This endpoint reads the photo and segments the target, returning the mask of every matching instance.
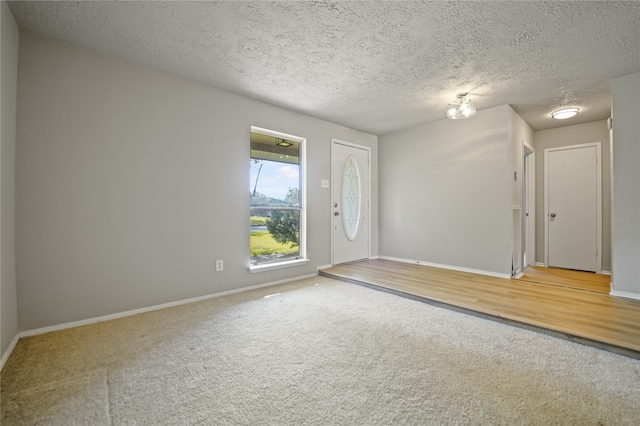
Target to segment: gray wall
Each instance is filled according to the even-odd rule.
[[[315,273],[318,266],[330,263],[330,190],[320,188],[320,179],[330,179],[330,149],[331,137],[372,147],[372,225],[373,255],[377,255],[377,137],[267,104],[157,70],[28,33],[21,34],[18,103],[17,197],[17,237],[19,324],[21,330],[48,326]],[[249,132],[252,125],[307,138],[308,218],[308,255],[312,262],[307,265],[256,274],[249,273]],[[225,271],[214,273],[214,259],[224,259]]]
[[[0,230],[1,248],[0,277],[1,281],[0,292],[0,357],[4,354],[18,331],[15,250],[15,157],[16,135],[16,99],[18,68],[18,43],[19,35],[17,26],[5,1],[0,2],[1,62],[0,78],[1,82],[0,95],[1,103],[0,108],[1,148],[0,146],[1,168],[0,182],[1,186],[1,226]]]
[[[0,71],[1,80],[0,95],[2,102],[0,106],[0,123],[2,144],[0,148],[1,166],[2,173],[0,179],[2,196],[1,201],[1,223],[0,234],[2,242],[1,252],[0,277],[1,281],[0,292],[0,357],[4,354],[18,332],[18,306],[16,285],[15,236],[15,159],[16,137],[16,92],[18,85],[18,28],[6,3],[2,1],[0,5],[2,44],[0,48],[1,61],[2,67]]]
[[[612,291],[617,294],[640,298],[640,73],[612,79],[612,106],[613,128],[612,145],[614,190],[613,199]]]
[[[379,136],[380,255],[422,261],[501,274],[511,274],[511,214],[509,176],[510,162],[508,156],[510,107],[505,105],[478,112],[474,118],[463,120],[443,120]]]
[[[545,223],[544,208],[544,149],[587,143],[601,142],[602,162],[602,226],[603,230],[602,241],[602,270],[611,271],[611,224],[610,137],[606,120],[593,122],[534,132],[534,146],[536,150],[536,262],[544,262]]]

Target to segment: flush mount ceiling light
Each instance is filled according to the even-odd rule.
[[[564,108],[566,109],[561,109],[556,111],[551,114],[552,118],[560,120],[565,119],[567,119],[575,116],[578,114],[579,110],[578,108]]]
[[[475,104],[467,98],[468,93],[461,93],[457,95],[457,101],[448,105],[447,112],[447,118],[452,119],[462,119],[471,117],[476,114],[476,108]]]
[[[275,143],[277,146],[284,147],[288,147],[293,145],[294,143],[290,141],[283,139],[279,138],[275,138]]]

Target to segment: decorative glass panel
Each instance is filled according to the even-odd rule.
[[[345,236],[350,240],[354,240],[358,232],[360,221],[361,202],[362,198],[361,193],[361,183],[358,164],[356,160],[353,156],[349,156],[344,165],[342,181],[342,220]]]

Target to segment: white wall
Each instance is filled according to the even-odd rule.
[[[612,79],[612,115],[613,121],[612,144],[613,168],[613,221],[612,272],[612,294],[636,298],[640,299],[640,73]]]
[[[1,143],[0,148],[1,166],[0,182],[1,190],[1,218],[0,237],[1,241],[0,286],[0,357],[6,352],[18,331],[15,251],[15,170],[16,120],[16,99],[18,68],[18,43],[19,35],[17,26],[11,13],[5,1],[0,1],[0,21],[1,43],[0,52],[1,60],[0,81],[1,79],[0,97],[1,101],[0,112]]]
[[[610,146],[610,138],[606,120],[593,122],[552,129],[536,131],[534,135],[534,146],[536,150],[536,262],[544,262],[545,223],[544,206],[544,149],[588,143],[601,142],[602,162],[602,226],[603,230],[602,237],[602,270],[611,271],[611,223]]]
[[[444,120],[407,129],[381,136],[379,140],[379,185],[380,255],[507,275],[511,274],[511,203],[510,199],[508,145],[510,107],[505,105],[478,112],[475,117],[463,120]]]
[[[330,147],[331,137],[372,147],[373,200],[372,253],[377,255],[377,137],[211,87],[157,70],[28,33],[21,34],[18,103],[17,190],[17,237],[19,325],[21,330],[48,326],[315,273],[318,266],[330,264],[330,190],[320,188],[320,179],[330,179]],[[311,261],[308,265],[256,274],[249,273],[249,132],[252,125],[307,138],[308,206],[308,255]],[[224,259],[225,271],[214,273],[214,259]]]

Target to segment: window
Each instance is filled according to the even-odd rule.
[[[305,259],[305,206],[304,169],[303,165],[304,155],[304,139],[263,129],[252,127],[250,141],[251,146],[250,167],[250,269],[268,269],[299,263],[295,261]]]

